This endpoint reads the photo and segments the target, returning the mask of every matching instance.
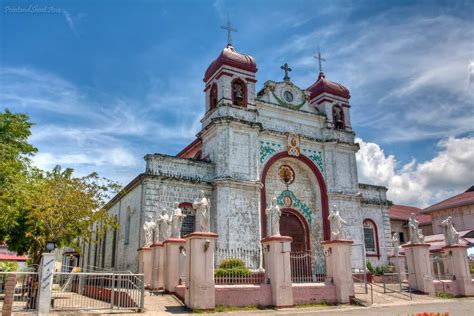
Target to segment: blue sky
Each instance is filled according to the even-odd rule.
[[[34,162],[45,169],[58,164],[75,168],[81,174],[94,171],[125,184],[144,169],[143,155],[156,152],[174,154],[190,142],[198,130],[204,100],[202,79],[205,70],[226,44],[226,33],[219,27],[226,23],[228,12],[238,32],[233,35],[236,50],[255,56],[258,68],[258,89],[267,79],[280,80],[283,76],[280,66],[287,61],[293,70],[290,77],[302,89],[312,84],[317,76],[317,64],[313,57],[319,44],[326,61],[323,66],[328,79],[345,84],[351,91],[351,113],[353,126],[361,142],[361,151],[358,155],[360,181],[386,185],[390,188],[389,195],[395,202],[422,206],[466,189],[474,180],[473,128],[474,50],[474,1],[130,1],[1,1],[0,24],[0,107],[29,114],[35,123],[31,140],[40,150]]]

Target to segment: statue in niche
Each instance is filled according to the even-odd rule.
[[[153,237],[154,232],[156,225],[156,224],[152,216],[151,215],[147,215],[146,219],[143,225],[144,235],[145,243],[144,241],[144,246],[147,247],[151,246],[153,243],[154,242]]]
[[[272,199],[271,206],[267,208],[265,212],[267,221],[267,236],[280,236],[280,222],[281,212],[280,208],[277,204],[277,199],[278,198],[274,197]]]
[[[424,243],[424,236],[422,233],[421,229],[419,229],[419,223],[416,219],[416,215],[415,213],[411,213],[408,224],[409,228],[410,241],[412,245],[413,244]]]
[[[394,232],[392,235],[392,243],[394,250],[394,255],[398,257],[400,244],[399,241],[399,234],[398,232]]]
[[[205,197],[204,192],[202,189],[199,193],[199,197],[194,201],[192,205],[194,210],[196,214],[195,221],[195,232],[210,232],[210,201]]]
[[[171,219],[169,215],[167,213],[166,209],[163,209],[161,215],[158,216],[157,220],[159,233],[158,234],[158,241],[161,242],[166,240],[170,238],[170,231]]]
[[[328,217],[329,223],[330,221],[331,231],[331,240],[338,240],[342,239],[342,226],[343,224],[347,224],[345,220],[340,216],[339,211],[338,211],[336,206],[334,204],[333,208]]]
[[[446,245],[448,246],[459,243],[459,234],[456,230],[453,225],[452,218],[453,217],[449,216],[440,224],[443,228],[443,232],[445,240]]]
[[[173,210],[171,226],[172,226],[171,234],[171,238],[181,238],[181,230],[184,218],[187,215],[184,215],[180,207],[178,202],[175,202],[175,209]]]
[[[217,107],[217,97],[218,99],[217,92],[217,86],[215,85],[213,85],[212,89],[211,87],[210,98],[210,108],[211,110]]]
[[[343,111],[339,106],[335,106],[333,109],[333,116],[335,129],[344,129],[343,112]]]
[[[245,98],[244,89],[243,84],[239,81],[238,81],[234,83],[233,84],[232,88],[233,92],[233,104],[239,106],[244,106]]]

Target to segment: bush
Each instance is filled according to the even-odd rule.
[[[245,264],[243,260],[238,258],[230,258],[222,260],[218,267],[218,268],[223,269],[245,268],[244,269],[246,268]]]
[[[251,272],[245,265],[244,261],[238,258],[231,258],[222,260],[218,267],[214,272],[215,277],[251,277]]]
[[[375,270],[370,261],[368,261],[366,265],[367,266],[367,270],[368,270],[373,274],[375,274]]]

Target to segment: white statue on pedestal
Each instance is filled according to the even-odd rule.
[[[152,216],[151,215],[147,215],[146,220],[143,225],[144,235],[145,243],[144,241],[144,246],[147,247],[151,246],[153,243],[154,242],[153,237],[154,230],[156,226],[156,224]]]
[[[171,238],[181,238],[181,230],[184,218],[186,215],[183,214],[178,202],[175,202],[175,209],[173,210],[171,226],[172,226],[171,233]]]
[[[277,204],[277,198],[275,197],[273,198],[272,199],[271,206],[267,208],[265,212],[267,221],[267,236],[280,236],[280,221],[281,211],[278,205]]]
[[[419,223],[416,219],[416,215],[415,213],[411,213],[408,224],[409,228],[410,240],[411,244],[412,244],[424,243],[424,236],[421,231],[422,230],[418,228]]]
[[[161,242],[166,240],[169,239],[170,235],[170,231],[171,219],[169,215],[167,213],[166,209],[163,209],[161,215],[158,216],[157,220],[159,233],[158,234],[158,241]]]
[[[195,232],[210,232],[210,201],[204,196],[204,191],[199,191],[199,197],[194,201],[192,205],[194,210],[196,214],[195,221]]]
[[[441,223],[441,226],[443,226],[443,233],[445,238],[445,242],[447,246],[453,245],[454,244],[459,243],[459,234],[456,230],[453,225],[452,218],[453,217],[449,216]]]
[[[329,222],[330,220],[331,230],[331,240],[338,240],[342,239],[342,225],[347,223],[346,222],[340,215],[338,210],[337,209],[336,205],[333,206],[333,211],[331,211],[328,217]]]
[[[392,236],[392,243],[394,250],[394,255],[397,256],[399,255],[399,248],[400,246],[398,232],[394,232]]]

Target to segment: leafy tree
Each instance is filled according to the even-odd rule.
[[[0,164],[0,208],[5,211],[0,212],[0,240],[7,240],[8,248],[21,254],[28,253],[33,264],[38,264],[42,253],[48,241],[54,241],[58,247],[68,246],[79,250],[78,241],[93,242],[91,230],[94,225],[96,232],[99,236],[104,234],[108,227],[115,225],[113,218],[102,207],[112,194],[119,190],[119,186],[115,182],[99,177],[96,172],[83,177],[74,177],[72,168],[63,169],[58,165],[51,171],[44,171],[30,166],[29,157],[37,150],[26,141],[31,134],[30,129],[32,125],[27,116],[22,114],[13,114],[6,110],[0,118],[0,134],[2,157]]]

